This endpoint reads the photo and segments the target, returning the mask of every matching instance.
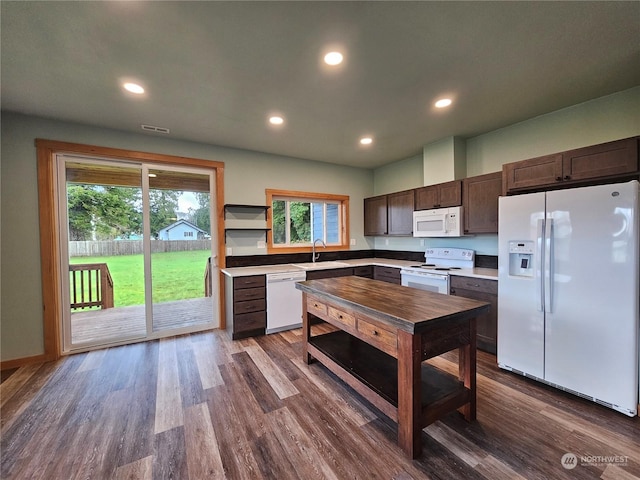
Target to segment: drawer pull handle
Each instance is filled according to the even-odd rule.
[[[378,336],[379,334],[377,330],[373,330],[373,334],[374,336]]]
[[[339,319],[343,319],[343,315],[338,315],[338,317]]]

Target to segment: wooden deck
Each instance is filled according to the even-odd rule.
[[[115,341],[123,339],[144,337],[146,333],[145,309],[143,305],[119,307],[102,310],[96,310],[72,313],[71,317],[72,331],[72,344],[78,344]],[[212,321],[213,315],[213,297],[200,297],[198,298],[153,304],[153,331],[155,332],[190,326],[206,324]]]

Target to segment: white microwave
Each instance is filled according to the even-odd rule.
[[[463,209],[462,206],[443,208],[429,210],[413,211],[413,237],[459,237],[464,235],[463,228]]]

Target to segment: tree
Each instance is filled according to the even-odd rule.
[[[286,243],[286,229],[289,228],[290,242],[291,244],[311,242],[311,204],[307,202],[286,201],[282,200],[274,200],[272,206],[272,230],[273,240],[275,244],[282,244]],[[288,227],[286,224],[286,206],[287,202],[289,206],[289,217],[290,221]]]
[[[210,234],[211,233],[210,222],[210,194],[205,192],[193,192],[198,202],[199,207],[195,209],[190,208],[186,219],[191,223]]]
[[[310,221],[311,217],[311,204],[307,202],[290,202],[290,216],[291,222],[290,227],[291,239],[291,243],[311,243],[311,225]]]
[[[177,220],[178,202],[181,192],[168,190],[150,190],[149,194],[150,206],[150,220],[151,234],[152,238],[158,239],[159,231]]]
[[[67,192],[68,211],[69,233],[69,239],[73,241],[92,239],[92,235],[94,230],[93,222],[96,211],[96,192],[94,186],[86,185],[68,185]]]
[[[128,238],[133,234],[139,234],[142,230],[142,216],[140,210],[140,188],[116,187],[96,185],[69,184],[67,190],[68,213],[69,223],[69,240],[86,240],[97,239],[101,240],[119,238]]]

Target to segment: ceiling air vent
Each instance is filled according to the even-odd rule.
[[[142,124],[141,126],[142,130],[158,133],[169,134],[171,129],[167,128],[149,125]]]

